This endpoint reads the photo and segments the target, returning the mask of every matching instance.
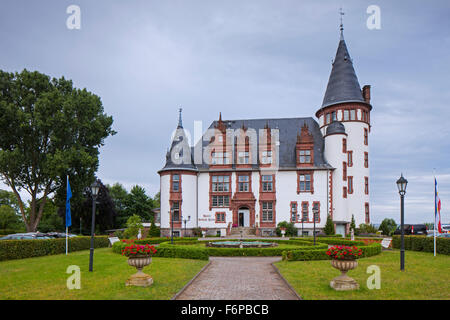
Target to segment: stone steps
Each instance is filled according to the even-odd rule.
[[[234,236],[240,236],[241,234],[241,230],[243,236],[252,236],[256,235],[256,228],[246,227],[238,227],[236,228],[232,228],[231,231],[231,235]]]

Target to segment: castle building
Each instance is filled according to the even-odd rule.
[[[196,145],[192,148],[182,124],[181,116],[166,158],[165,166],[159,171],[161,198],[161,233],[167,236],[173,231],[175,236],[187,236],[200,228],[213,235],[246,234],[265,236],[274,235],[278,223],[285,221],[294,223],[299,235],[312,235],[313,231],[320,232],[324,227],[329,214],[332,219],[337,233],[347,235],[353,215],[356,225],[370,222],[369,187],[369,152],[370,114],[372,107],[370,103],[370,86],[366,85],[361,90],[343,34],[341,23],[341,35],[322,105],[315,115],[318,121],[311,117],[301,118],[223,120],[221,113],[218,120],[213,122]]]

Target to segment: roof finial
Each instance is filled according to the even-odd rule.
[[[340,40],[344,40],[343,31],[344,30],[343,25],[343,17],[345,14],[343,11],[342,6],[339,11],[340,17]]]
[[[180,106],[179,111],[179,115],[178,128],[183,128],[182,123],[182,109]]]

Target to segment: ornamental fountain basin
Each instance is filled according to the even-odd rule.
[[[207,242],[206,245],[207,247],[228,248],[258,248],[275,247],[279,245],[276,243],[257,241],[219,241],[217,242]]]

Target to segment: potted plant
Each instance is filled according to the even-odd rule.
[[[286,227],[280,227],[282,237],[284,238],[286,233]]]
[[[137,273],[133,274],[126,282],[126,286],[132,285],[137,286],[141,286],[145,287],[150,286],[153,282],[152,277],[142,272],[142,269],[150,264],[152,260],[152,255],[156,253],[157,251],[154,246],[150,245],[144,245],[132,244],[125,247],[122,251],[122,255],[127,256],[129,265],[137,269]]]
[[[326,254],[331,257],[331,265],[335,268],[341,271],[341,275],[335,278],[330,282],[330,286],[336,290],[341,291],[348,290],[352,290],[359,289],[359,284],[353,279],[347,275],[348,271],[356,268],[358,264],[356,260],[362,255],[362,250],[357,248],[356,246],[333,246],[327,250]]]

